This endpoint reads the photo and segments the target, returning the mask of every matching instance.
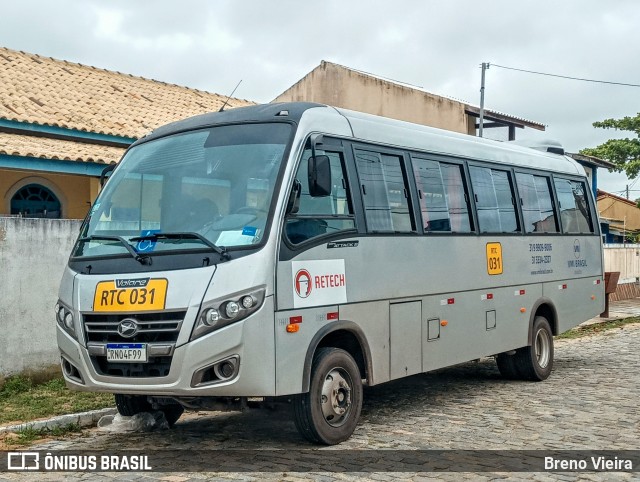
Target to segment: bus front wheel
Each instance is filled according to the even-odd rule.
[[[548,378],[552,370],[554,355],[553,334],[548,320],[542,316],[536,316],[532,328],[532,344],[518,350],[514,356],[514,362],[518,372],[523,380],[542,381]]]
[[[361,374],[355,361],[349,353],[341,349],[330,347],[323,347],[318,350],[314,357],[311,374],[310,391],[295,396],[293,401],[295,425],[302,436],[314,443],[333,445],[348,439],[355,429],[361,412],[363,395]]]
[[[144,412],[152,412],[153,408],[146,396],[136,395],[115,394],[115,399],[117,411],[120,415],[129,417]],[[180,404],[173,404],[171,405],[165,405],[160,407],[160,411],[162,411],[168,423],[168,427],[173,427],[185,410]]]
[[[496,361],[500,374],[505,378],[509,380],[514,380],[520,378],[515,362],[515,353],[511,354],[507,353],[501,353],[496,356]]]
[[[115,394],[115,401],[117,410],[121,416],[132,416],[142,412],[150,412],[152,409],[151,405],[147,400],[147,396],[133,395]]]

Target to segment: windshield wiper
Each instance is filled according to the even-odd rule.
[[[177,232],[173,233],[151,233],[146,235],[130,238],[130,241],[140,242],[139,241],[163,239],[197,239],[210,248],[224,259],[229,260],[231,259],[227,249],[223,246],[218,246],[200,234],[193,232]]]
[[[151,258],[147,255],[141,255],[135,251],[134,247],[121,236],[101,235],[90,235],[90,236],[82,238],[78,241],[86,242],[88,241],[99,240],[118,241],[124,246],[134,259],[144,265],[147,264],[151,265]]]

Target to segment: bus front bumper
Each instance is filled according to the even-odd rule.
[[[223,396],[275,396],[275,348],[267,345],[272,337],[265,336],[265,329],[273,328],[273,320],[260,316],[253,316],[247,319],[228,326],[185,344],[171,348],[170,360],[164,371],[140,364],[120,364],[125,372],[120,377],[105,373],[106,356],[100,356],[100,348],[95,346],[85,347],[57,325],[57,338],[63,372],[67,385],[71,390],[162,396],[166,397]],[[150,357],[159,351],[149,345],[146,350]]]

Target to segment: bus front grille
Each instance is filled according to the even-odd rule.
[[[167,312],[136,314],[132,315],[122,314],[83,314],[83,322],[87,342],[118,343],[157,343],[176,342],[186,313],[184,310],[180,312]],[[126,319],[134,319],[137,325],[137,333],[132,337],[123,337],[118,330],[121,322]]]
[[[97,373],[106,376],[135,378],[168,376],[171,366],[174,350],[186,312],[187,311],[173,312],[143,313],[130,315],[126,314],[98,314],[92,313],[83,315],[83,326],[88,349],[92,363]],[[143,343],[147,345],[148,361],[144,363],[127,363],[107,361],[106,350],[108,343]],[[132,321],[135,325],[135,334],[126,337],[122,335],[121,323],[126,320],[130,327]]]

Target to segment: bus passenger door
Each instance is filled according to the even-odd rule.
[[[343,287],[345,271],[350,261],[344,258],[345,251],[341,249],[329,249],[332,241],[356,235],[355,219],[348,189],[343,153],[316,149],[316,155],[326,155],[329,159],[331,174],[331,194],[322,196],[312,196],[309,189],[308,161],[312,154],[310,149],[305,149],[296,176],[295,186],[291,196],[288,213],[285,219],[277,271],[277,296],[278,310],[332,304],[328,291],[333,291],[332,295],[337,295],[339,290],[343,295],[333,296],[338,304],[346,295],[346,286]],[[311,262],[310,266],[318,266],[319,272],[306,267],[309,276],[298,273],[299,262]]]
[[[356,242],[356,223],[350,198],[343,155],[339,147],[330,150],[325,144],[325,150],[316,149],[316,155],[326,155],[329,159],[331,174],[331,194],[323,196],[312,196],[309,190],[308,161],[312,154],[310,148],[304,151],[296,176],[295,185],[290,199],[288,213],[285,219],[277,266],[276,293],[277,304],[276,323],[276,377],[278,394],[295,393],[302,378],[302,368],[307,350],[313,337],[324,325],[338,320],[339,307],[347,302],[347,284],[349,268],[355,260],[347,258],[352,249],[341,249],[340,243]],[[287,331],[287,325],[293,321],[298,323],[294,334]]]

